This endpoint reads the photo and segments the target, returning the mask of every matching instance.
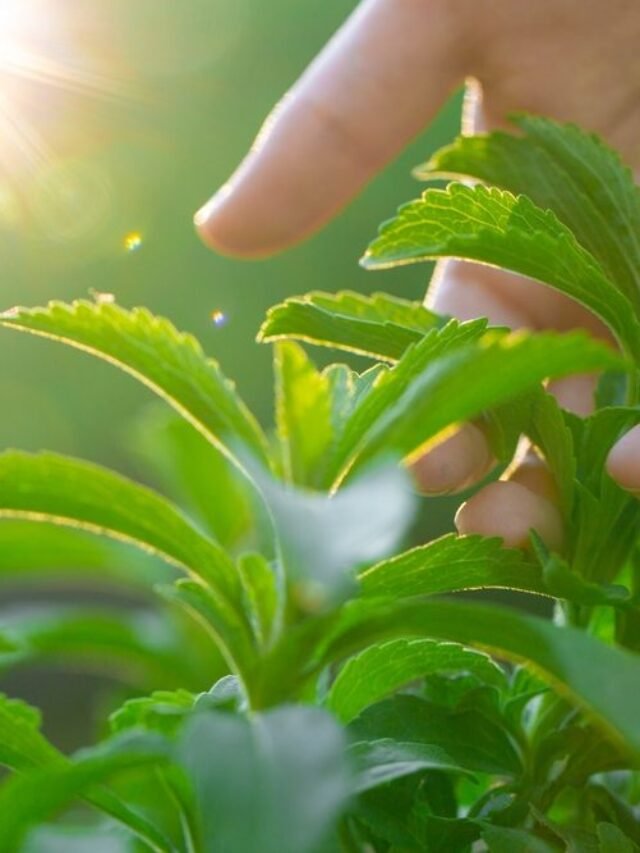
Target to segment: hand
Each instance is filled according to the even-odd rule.
[[[500,0],[365,0],[286,96],[267,121],[252,150],[230,180],[195,217],[203,241],[219,251],[246,257],[271,254],[299,241],[331,218],[432,119],[447,95],[468,79],[463,125],[466,133],[501,127],[510,111],[523,110],[577,123],[601,134],[635,167],[640,166],[640,111],[638,107],[640,16],[636,0],[535,0],[516,4]],[[491,322],[535,329],[585,328],[601,338],[608,335],[597,319],[571,300],[535,282],[477,265],[449,262],[439,267],[428,300],[436,310],[465,319],[486,315]],[[502,535],[508,545],[523,545],[532,526],[557,546],[563,534],[549,476],[531,452],[507,474],[508,481],[490,484],[461,508],[457,520],[460,531]],[[416,478],[426,492],[456,491],[478,481],[492,465],[483,433],[471,423],[416,464]],[[611,452],[609,470],[625,488],[640,492],[640,432],[640,428],[626,435]],[[592,407],[593,377],[574,377],[556,384],[554,391],[563,406],[585,414]]]

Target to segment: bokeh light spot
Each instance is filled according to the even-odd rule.
[[[140,250],[143,244],[143,238],[140,232],[135,231],[127,234],[125,237],[123,242],[125,250],[131,254]]]
[[[228,321],[228,317],[223,311],[219,310],[214,310],[211,314],[211,320],[214,326],[221,327],[225,325]]]

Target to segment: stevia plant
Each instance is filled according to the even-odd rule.
[[[594,136],[541,119],[519,117],[517,137],[502,133],[459,139],[418,171],[421,177],[463,176],[480,182],[429,190],[384,226],[362,261],[370,269],[451,256],[487,263],[535,278],[582,302],[606,323],[620,346],[617,352],[580,334],[521,334],[436,316],[421,305],[386,295],[311,294],[272,308],[260,335],[274,344],[275,430],[266,435],[222,373],[193,339],[141,308],[130,311],[104,301],[11,310],[0,317],[2,326],[60,340],[119,366],[157,393],[174,411],[153,411],[135,431],[135,445],[154,466],[161,492],[92,464],[51,454],[4,453],[0,457],[0,581],[70,577],[99,581],[137,596],[135,609],[59,607],[7,614],[0,635],[0,665],[6,669],[45,659],[105,669],[119,682],[124,703],[114,709],[96,745],[66,757],[41,734],[38,711],[13,698],[0,701],[0,760],[11,772],[0,787],[0,851],[144,850],[297,853],[320,851],[633,851],[640,845],[640,708],[639,505],[606,475],[605,457],[618,436],[640,421],[637,403],[640,354],[640,196],[627,169]],[[560,554],[532,530],[530,549],[507,550],[495,539],[449,536],[401,551],[416,502],[404,465],[471,417],[482,423],[498,459],[506,462],[524,433],[545,457],[556,484],[567,534]],[[562,410],[541,385],[546,378],[603,370],[596,413],[583,420]],[[494,588],[543,597],[554,607],[553,620],[457,593]],[[339,363],[319,371],[296,340],[368,356],[373,366],[361,373]]]

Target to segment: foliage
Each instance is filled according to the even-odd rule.
[[[384,226],[362,261],[370,269],[453,255],[534,277],[582,302],[608,324],[619,343],[621,354],[582,335],[509,333],[480,321],[460,323],[393,296],[313,293],[271,309],[259,336],[275,343],[275,430],[267,436],[216,364],[166,320],[103,302],[13,309],[0,316],[1,326],[59,340],[128,371],[173,408],[144,416],[131,440],[140,459],[151,465],[157,490],[81,460],[9,451],[0,455],[0,583],[45,583],[62,576],[136,596],[136,609],[115,604],[14,606],[1,615],[0,666],[4,670],[49,662],[110,673],[124,696],[95,745],[66,757],[41,733],[39,713],[16,699],[0,700],[0,761],[10,772],[0,786],[0,852],[87,849],[178,852],[471,851],[637,850],[640,843],[638,814],[640,741],[637,503],[610,480],[604,468],[607,451],[625,430],[639,421],[637,396],[640,361],[640,259],[637,246],[640,199],[628,172],[599,140],[542,119],[520,118],[518,137],[502,133],[459,140],[420,169],[420,175],[459,175],[491,183],[428,191]],[[467,419],[482,419],[499,458],[506,459],[522,432],[547,456],[568,530],[563,554],[550,553],[534,531],[527,551],[506,551],[496,539],[450,536],[403,551],[417,501],[404,465]],[[603,384],[598,412],[581,420],[561,410],[542,388],[544,379],[592,371],[617,372],[629,405],[611,404]],[[554,603],[553,620],[456,594],[504,588]],[[296,340],[368,356],[374,364],[362,372],[340,363],[319,370]]]

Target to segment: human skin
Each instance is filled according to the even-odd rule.
[[[576,123],[601,135],[637,170],[640,163],[640,9],[636,0],[547,0],[364,0],[271,114],[252,149],[231,178],[195,216],[201,239],[217,251],[240,257],[261,257],[283,250],[311,234],[333,217],[430,122],[449,94],[467,81],[462,131],[471,133],[503,126],[509,113],[522,110]],[[581,306],[542,284],[484,266],[451,261],[440,264],[426,300],[435,310],[464,319],[482,316],[514,328],[570,330],[579,327],[607,340],[605,328]],[[506,476],[518,484],[507,491],[493,484],[479,491],[457,514],[460,532],[495,534],[516,545],[521,530],[546,528],[558,543],[559,515],[540,476],[530,476],[515,464]],[[448,439],[414,467],[418,483],[425,492],[457,491],[484,476],[491,456],[482,432],[470,425],[465,434]],[[621,438],[609,455],[608,470],[624,488],[640,494],[640,426]],[[592,408],[594,377],[565,378],[552,389],[563,406],[583,414]],[[531,468],[531,456],[523,464]]]

